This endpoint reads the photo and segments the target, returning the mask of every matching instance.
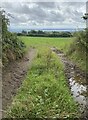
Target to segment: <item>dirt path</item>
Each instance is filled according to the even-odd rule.
[[[78,103],[79,103],[80,107],[80,111],[82,112],[82,118],[84,115],[84,117],[88,115],[87,110],[88,112],[88,108],[87,101],[88,103],[87,99],[88,101],[87,88],[87,83],[88,77],[86,73],[82,71],[72,62],[65,56],[63,52],[55,48],[51,48],[53,52],[54,52],[59,56],[65,67],[65,74],[67,78],[69,86],[70,86],[71,92],[75,101]]]
[[[4,71],[3,69],[2,78],[2,86],[3,84],[2,91],[2,110],[4,111],[3,114],[4,116],[5,112],[5,111],[9,105],[10,105],[12,101],[12,97],[16,95],[17,89],[21,86],[22,82],[24,79],[27,73],[28,69],[30,69],[32,61],[36,54],[36,53],[35,49],[31,48],[31,50],[30,48],[27,54],[26,54],[22,60],[14,62],[15,63],[10,63],[7,68],[6,67]]]

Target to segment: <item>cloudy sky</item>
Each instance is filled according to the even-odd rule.
[[[10,29],[27,29],[44,28],[76,28],[84,28],[85,26],[85,21],[81,18],[86,11],[86,6],[85,2],[53,2],[37,2],[33,1],[35,2],[2,2],[1,4],[1,8],[2,8],[7,12],[10,17],[9,16],[10,22]]]

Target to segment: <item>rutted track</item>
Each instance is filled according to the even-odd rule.
[[[65,73],[68,81],[69,87],[70,85],[71,92],[73,96],[75,101],[79,103],[80,107],[80,111],[82,112],[82,117],[85,116],[87,116],[88,118],[87,113],[88,109],[87,102],[88,97],[87,94],[87,83],[86,81],[88,78],[87,74],[81,71],[80,70],[77,66],[70,61],[64,54],[63,52],[55,48],[51,48],[51,50],[57,54],[59,56],[65,67]]]
[[[10,104],[11,104],[13,96],[15,96],[19,87],[21,86],[22,82],[24,79],[27,73],[28,69],[32,68],[31,67],[31,64],[34,57],[35,57],[36,53],[35,49],[31,48],[29,50],[22,60],[18,61],[13,62],[15,63],[11,63],[7,66],[8,67],[4,69],[2,75],[3,73],[2,78],[2,109],[3,113],[2,117],[3,116],[5,115],[5,111]]]

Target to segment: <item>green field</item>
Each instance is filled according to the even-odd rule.
[[[30,47],[28,46],[38,47],[39,48],[41,46],[55,47],[56,47],[63,50],[65,53],[67,51],[69,46],[73,41],[75,39],[71,38],[56,38],[42,37],[19,37],[26,45],[28,49]]]
[[[36,49],[37,53],[36,57],[33,61],[32,63],[32,67],[30,71],[28,71],[27,75],[20,88],[17,94],[13,100],[13,102],[11,106],[9,108],[7,112],[8,113],[7,115],[8,117],[17,118],[61,118],[66,118],[69,120],[78,116],[79,116],[78,109],[76,102],[74,101],[69,89],[66,78],[65,79],[64,67],[62,63],[55,53],[51,53],[53,52],[49,49],[52,47],[56,47],[66,52],[69,46],[73,41],[73,39],[71,38],[40,38],[34,37],[36,38],[30,37],[20,37],[21,40],[25,43],[27,47],[26,49],[27,51],[29,47],[33,47]]]

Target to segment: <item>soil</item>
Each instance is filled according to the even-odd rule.
[[[70,73],[74,70],[77,75],[77,76],[81,76],[81,79],[82,77],[84,81],[80,81],[83,83],[81,84],[87,84],[88,77],[88,73],[87,72],[82,70],[73,62],[67,58],[67,57],[62,51],[55,48],[51,48],[61,59],[65,66],[65,73],[67,78],[69,79],[74,76],[71,76],[73,75],[68,73]]]
[[[13,98],[16,94],[18,89],[21,85],[23,80],[25,79],[28,69],[32,68],[31,67],[32,61],[36,54],[36,50],[32,48],[29,49],[29,50],[23,58],[24,59],[18,60],[20,61],[15,61],[13,64],[13,62],[9,64],[6,68],[3,69],[2,76],[2,109],[3,113],[2,116],[6,115],[5,114],[5,112],[8,107],[11,103]]]
[[[71,90],[71,94],[72,94],[74,99],[78,104],[79,102],[80,107],[80,111],[82,114],[83,119],[87,119],[85,118],[88,117],[88,112],[87,114],[88,109],[87,100],[88,100],[87,87],[88,73],[85,72],[87,71],[82,71],[77,65],[67,58],[67,56],[61,51],[55,48],[51,48],[53,52],[54,52],[59,56],[61,60],[64,65],[65,70],[63,71],[65,71],[65,75],[67,79],[68,85]]]

